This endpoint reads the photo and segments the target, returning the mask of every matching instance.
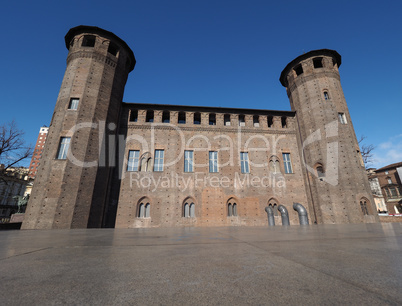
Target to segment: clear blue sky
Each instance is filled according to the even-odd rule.
[[[402,133],[401,124],[402,96],[400,92],[402,85],[402,1],[299,1],[235,1],[194,1],[188,0],[172,1],[43,1],[10,1],[2,4],[0,23],[2,31],[1,48],[1,90],[2,106],[0,114],[0,124],[15,119],[19,127],[25,131],[27,142],[35,142],[40,126],[49,125],[64,72],[67,53],[64,42],[64,36],[70,28],[81,24],[97,26],[113,32],[127,42],[134,52],[138,63],[127,81],[124,102],[132,102],[291,110],[285,90],[278,81],[282,69],[293,59],[304,52],[324,48],[337,50],[342,55],[341,81],[357,136],[367,135],[366,143],[376,145],[376,168],[402,160]]]

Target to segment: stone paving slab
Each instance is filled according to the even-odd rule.
[[[320,305],[335,304],[379,304],[398,305],[402,304],[402,224],[398,223],[389,224],[323,225],[276,227],[175,228],[59,230],[47,231],[0,231],[0,284],[2,305],[56,305],[60,304],[91,305],[191,305],[298,304]]]

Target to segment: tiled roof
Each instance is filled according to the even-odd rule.
[[[397,162],[399,163],[395,163],[388,165],[376,170],[375,172],[377,172],[392,168],[402,167],[402,162]]]

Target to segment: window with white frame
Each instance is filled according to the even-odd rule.
[[[241,173],[249,173],[250,171],[249,167],[249,163],[248,152],[240,152],[241,171]]]
[[[58,151],[57,155],[57,159],[66,159],[67,157],[67,153],[68,151],[71,138],[69,137],[61,137]]]
[[[387,178],[388,184],[392,184],[392,182],[391,178]]]
[[[184,153],[184,172],[193,172],[193,151],[191,150],[185,150]]]
[[[68,109],[75,110],[79,109],[78,108],[79,100],[78,98],[71,98],[70,101]]]
[[[338,113],[339,120],[341,124],[347,124],[347,122],[346,118],[345,113]]]
[[[293,173],[291,162],[290,153],[282,153],[284,165],[285,173],[289,174],[292,173]]]
[[[212,173],[218,172],[218,162],[217,151],[210,151],[209,154],[209,172]]]
[[[163,171],[164,155],[164,150],[155,150],[154,163],[154,170],[155,172],[159,172]]]
[[[140,151],[138,150],[131,150],[129,151],[127,167],[127,171],[138,171],[139,165],[139,155]]]

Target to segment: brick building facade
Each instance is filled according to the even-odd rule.
[[[37,140],[31,160],[29,168],[29,171],[28,176],[33,179],[35,178],[42,154],[46,141],[48,131],[48,127],[44,126],[40,128],[40,129]]]
[[[12,215],[18,212],[18,196],[23,197],[30,193],[30,191],[32,184],[32,180],[28,176],[28,169],[23,167],[15,168],[16,167],[11,167],[5,170],[4,169],[4,165],[0,165],[0,223],[8,223]]]
[[[80,26],[70,30],[65,37],[68,54],[67,67],[49,130],[47,142],[22,228],[62,228],[115,227],[119,228],[188,226],[267,225],[265,207],[269,206],[273,209],[277,224],[282,223],[277,207],[282,204],[288,211],[291,224],[298,224],[298,214],[292,208],[293,203],[300,203],[306,208],[311,223],[344,223],[379,222],[353,127],[341,86],[338,68],[341,64],[341,56],[335,51],[326,49],[311,51],[296,58],[285,67],[279,81],[286,88],[292,111],[285,111],[129,103],[122,102],[125,83],[135,64],[134,54],[125,42],[112,33],[95,27]]]
[[[389,214],[402,214],[402,183],[401,179],[402,171],[402,162],[401,162],[388,165],[376,170],[369,178],[372,179],[377,179],[383,195],[385,198],[385,203]]]

